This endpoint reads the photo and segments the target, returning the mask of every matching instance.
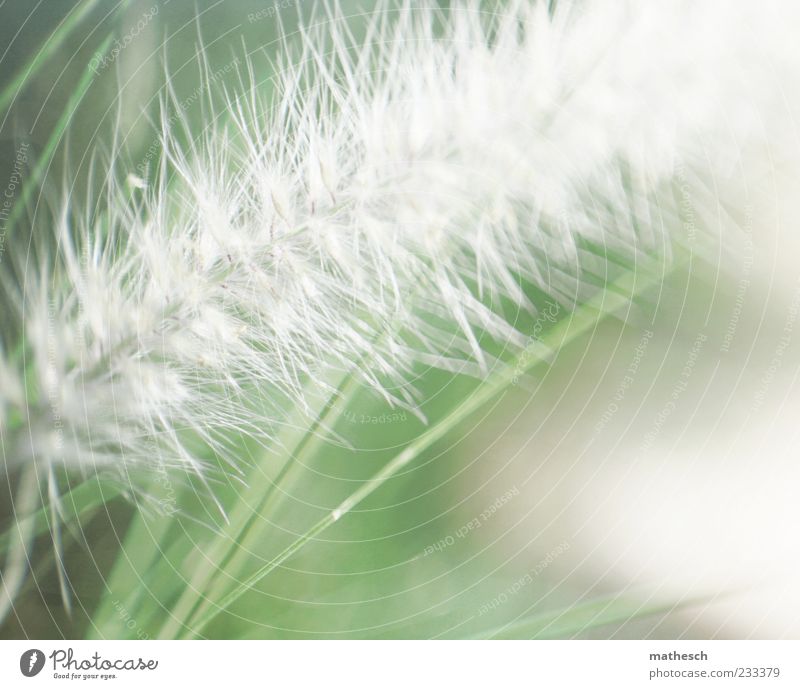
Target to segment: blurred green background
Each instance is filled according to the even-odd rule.
[[[208,636],[226,638],[434,637],[511,636],[630,638],[734,634],[704,615],[714,601],[654,593],[635,569],[627,577],[609,567],[583,529],[609,497],[596,473],[621,456],[620,441],[634,447],[670,391],[699,331],[712,335],[698,368],[710,376],[735,297],[736,283],[696,264],[668,276],[658,300],[645,299],[558,351],[553,360],[466,423],[263,580],[202,632]],[[247,54],[255,63],[260,88],[271,89],[270,61],[297,26],[297,15],[322,11],[308,2],[241,0],[133,0],[128,3],[8,0],[0,6],[0,88],[4,88],[54,35],[61,23],[88,7],[79,24],[18,93],[0,124],[0,174],[9,174],[19,142],[30,142],[32,166],[46,146],[89,63],[99,66],[95,78],[72,117],[26,219],[7,243],[23,241],[45,208],[60,196],[66,173],[70,193],[81,199],[88,191],[88,165],[94,152],[109,150],[118,131],[131,174],[138,175],[156,139],[155,123],[168,69],[178,103],[190,98],[201,85],[196,53],[202,41],[212,74]],[[207,524],[176,516],[134,520],[135,507],[120,497],[99,508],[75,533],[65,535],[66,566],[76,597],[72,617],[64,613],[47,535],[37,539],[34,571],[12,615],[0,632],[4,638],[157,637],[191,575],[185,548],[194,542],[201,553],[212,534]],[[427,427],[411,413],[394,410],[370,394],[358,393],[338,404],[332,416],[335,431],[275,495],[266,513],[254,513],[255,535],[246,543],[237,577],[267,562]],[[428,369],[415,381],[427,402],[422,410],[432,424],[476,388],[474,380]],[[627,396],[642,403],[616,414],[601,433],[596,430],[617,393],[644,331],[656,332]],[[137,32],[112,62],[96,52],[108,35],[119,39]],[[278,474],[283,456],[278,452],[264,462],[266,487]],[[0,506],[3,531],[10,525],[13,477]],[[194,100],[183,112],[200,131],[204,125],[201,103]],[[219,487],[230,503],[248,499],[242,486]],[[178,502],[192,502],[192,486],[153,487],[183,496]],[[358,32],[360,3],[341,3]],[[689,397],[702,394],[702,373],[693,379]],[[522,317],[520,331],[532,331],[535,319]],[[92,626],[100,609],[105,626]],[[238,88],[234,72],[225,86]],[[768,358],[772,340],[761,346]],[[132,520],[138,531],[125,535]],[[162,546],[182,542],[174,551]]]

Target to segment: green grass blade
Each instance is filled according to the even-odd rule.
[[[133,632],[141,633],[140,620],[146,594],[150,592],[149,587],[144,580],[144,574],[152,570],[164,555],[160,545],[166,533],[175,522],[172,516],[160,515],[149,518],[137,510],[120,545],[111,573],[105,582],[105,590],[97,610],[93,613],[90,627],[87,631],[87,638],[124,639]],[[129,626],[130,619],[134,620],[135,627]],[[129,611],[137,611],[135,619]]]
[[[205,563],[214,563],[216,567],[205,567],[200,569],[171,613],[159,634],[159,638],[172,638],[188,620],[205,612],[210,596],[202,597],[195,595],[196,590],[206,591],[216,573],[232,560],[236,560],[245,549],[238,550],[251,535],[259,516],[273,497],[278,487],[302,457],[316,449],[324,438],[320,431],[329,419],[338,401],[352,393],[355,388],[355,376],[351,373],[343,377],[333,395],[328,399],[313,423],[303,434],[279,472],[266,491],[262,491],[257,481],[249,483],[249,492],[262,493],[255,502],[248,499],[239,500],[236,507],[237,513],[232,515],[225,536],[216,539],[211,550],[205,554]],[[208,592],[213,595],[214,589]]]
[[[59,516],[67,523],[74,521],[79,522],[94,512],[94,510],[119,495],[121,490],[117,485],[94,478],[82,483],[60,496],[60,505]],[[0,536],[0,552],[5,553],[11,545],[16,529],[26,529],[31,528],[34,537],[50,532],[52,525],[50,514],[50,505],[45,505],[33,513],[20,519]]]
[[[19,220],[27,207],[34,189],[39,189],[44,176],[49,168],[56,150],[71,122],[73,116],[95,79],[95,72],[88,66],[66,106],[47,142],[38,161],[31,172],[29,183],[23,187],[20,197],[9,214],[6,224],[6,232],[10,235]],[[101,45],[100,51],[104,53],[113,39],[110,34]]]
[[[651,603],[626,596],[615,596],[595,600],[561,609],[538,614],[478,634],[473,638],[486,639],[546,639],[571,637],[605,625],[624,623],[635,618],[639,618],[666,613],[696,604],[698,600],[688,600],[677,603]]]
[[[60,24],[54,32],[32,58],[0,93],[0,112],[5,112],[14,99],[30,79],[34,77],[44,64],[67,40],[74,30],[95,7],[99,4],[100,0],[86,0],[78,8],[73,10]]]
[[[549,353],[557,350],[569,341],[595,327],[606,315],[626,306],[639,291],[652,285],[661,277],[657,264],[649,262],[637,270],[625,274],[615,282],[613,290],[603,290],[573,312],[570,317],[559,322],[544,336],[543,341],[534,341],[512,362],[490,378],[470,397],[409,445],[328,514],[269,562],[252,574],[205,613],[191,623],[193,630],[198,633],[221,612],[225,610],[316,537],[335,523],[425,451],[511,385],[521,372],[526,372],[546,360]]]

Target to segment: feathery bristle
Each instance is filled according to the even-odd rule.
[[[0,406],[6,462],[117,472],[126,478],[131,468],[165,466],[202,473],[202,461],[192,449],[198,442],[235,464],[228,440],[237,434],[263,439],[281,418],[282,409],[306,405],[307,385],[324,386],[331,373],[355,369],[364,381],[396,404],[413,405],[409,375],[417,361],[480,375],[499,363],[484,352],[487,339],[512,351],[526,345],[513,314],[534,308],[524,286],[531,285],[568,308],[581,300],[612,270],[608,254],[634,264],[641,253],[667,252],[683,231],[668,191],[679,163],[690,167],[723,158],[727,141],[747,139],[760,112],[780,96],[758,82],[748,56],[763,64],[760,27],[775,28],[774,10],[750,2],[712,3],[557,2],[514,2],[495,15],[470,0],[441,13],[408,5],[379,9],[359,40],[337,14],[306,28],[277,65],[278,96],[265,98],[257,88],[227,96],[201,136],[179,145],[186,121],[169,117],[169,94],[161,121],[164,160],[144,181],[110,160],[106,209],[91,217],[68,206],[55,222],[58,252],[27,276],[18,305],[24,333],[24,374],[0,359]],[[12,410],[22,421],[11,427]]]

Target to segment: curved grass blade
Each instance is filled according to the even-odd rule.
[[[27,208],[34,189],[39,189],[44,176],[49,168],[56,150],[62,139],[65,132],[70,124],[75,112],[94,81],[96,74],[88,65],[83,75],[50,136],[36,164],[30,174],[29,183],[22,188],[21,194],[10,213],[6,222],[6,230],[9,236]],[[109,35],[100,46],[100,51],[105,52],[110,44],[113,36]]]
[[[649,604],[645,601],[625,596],[615,596],[594,600],[565,608],[534,615],[478,634],[472,637],[478,639],[545,639],[568,638],[606,625],[623,623],[632,619],[668,613],[703,602],[701,599],[689,599],[678,603],[668,602]]]
[[[66,525],[74,521],[79,522],[99,507],[121,494],[121,488],[115,484],[92,478],[76,486],[67,492],[59,496],[59,516]],[[26,517],[18,519],[15,524],[0,535],[0,553],[5,553],[13,541],[17,529],[31,529],[32,538],[51,532],[51,505],[45,505]]]
[[[292,468],[297,465],[299,459],[317,448],[322,442],[325,436],[321,433],[337,402],[355,390],[355,376],[351,373],[342,379],[333,395],[328,399],[315,420],[305,431],[279,472],[256,502],[245,499],[238,502],[237,507],[242,514],[237,514],[235,521],[232,514],[231,527],[225,530],[234,535],[229,538],[219,538],[215,541],[213,549],[206,556],[206,561],[216,563],[216,569],[209,567],[203,568],[184,593],[159,634],[159,638],[169,638],[178,633],[182,622],[204,613],[208,607],[210,598],[195,596],[195,590],[204,590],[207,585],[213,583],[215,572],[220,569],[243,552],[237,549],[237,545],[241,545],[253,528],[264,508],[273,497],[278,487],[285,479]],[[257,484],[253,484],[250,491],[262,492]],[[257,504],[256,510],[251,508],[252,504]]]
[[[35,530],[32,523],[22,520],[18,520],[7,533],[7,546],[1,550],[4,554],[3,568],[0,572],[0,621],[1,623],[13,608],[14,600],[23,584],[30,561],[30,545],[35,535]],[[38,487],[35,467],[29,466],[23,473],[18,492],[19,509],[24,512],[33,509],[38,497]]]
[[[0,93],[0,112],[6,111],[16,96],[29,80],[33,78],[43,65],[64,43],[74,30],[95,7],[99,4],[100,0],[87,0],[71,12],[62,22],[32,58]]]
[[[656,283],[662,277],[657,262],[647,261],[636,270],[625,274],[614,283],[614,288],[601,291],[581,306],[569,317],[557,323],[544,337],[542,341],[534,341],[514,361],[490,378],[470,397],[434,426],[427,430],[333,510],[269,562],[257,570],[206,612],[190,622],[189,626],[197,634],[220,613],[228,608],[269,574],[340,519],[429,448],[512,384],[521,372],[526,372],[546,360],[549,354],[576,337],[591,330],[607,315],[629,304],[637,294]]]

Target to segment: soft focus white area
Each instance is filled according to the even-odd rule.
[[[776,141],[750,150],[732,176],[718,185],[716,193],[728,216],[723,228],[734,239],[714,265],[697,264],[692,270],[700,279],[687,285],[683,275],[662,293],[658,302],[633,311],[626,323],[608,323],[590,340],[583,341],[534,382],[536,397],[506,436],[507,447],[497,456],[512,460],[508,472],[525,485],[526,504],[516,503],[524,526],[512,529],[514,548],[521,548],[535,537],[542,543],[570,542],[570,552],[558,563],[560,575],[588,591],[626,591],[653,601],[697,601],[674,614],[654,635],[697,637],[800,638],[800,498],[800,277],[797,266],[800,255],[800,200],[796,192],[800,171],[798,145],[790,112],[771,113]]]

